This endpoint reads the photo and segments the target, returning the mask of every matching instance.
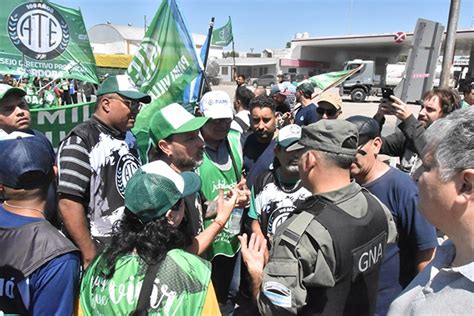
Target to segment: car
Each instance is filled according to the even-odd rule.
[[[292,82],[296,82],[299,83],[309,78],[307,77],[309,76],[302,74],[295,74],[294,78],[293,78]]]
[[[274,74],[265,74],[261,76],[253,81],[252,85],[256,88],[256,87],[261,86],[265,87],[270,86],[276,83],[277,82],[276,75]]]

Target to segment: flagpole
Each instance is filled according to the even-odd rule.
[[[235,58],[235,53],[234,42],[233,31],[232,34],[232,49],[233,63],[233,67],[234,75],[233,73],[234,80],[236,79],[235,77],[236,75],[236,71],[237,73],[236,69]],[[229,15],[229,20],[231,23],[231,18]]]
[[[212,35],[214,22],[215,18],[213,17],[212,16],[209,26],[207,40],[208,38],[208,45],[206,49],[204,61],[203,59],[203,71],[199,89],[198,102],[201,98],[203,93],[204,83],[205,81],[207,84],[207,79],[205,75],[205,71],[206,69],[209,52],[212,40]]]

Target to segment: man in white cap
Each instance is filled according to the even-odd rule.
[[[137,150],[131,147],[126,140],[126,134],[133,126],[142,103],[148,103],[152,100],[149,95],[139,92],[127,75],[110,76],[105,80],[97,92],[96,110],[92,118],[85,122],[76,126],[62,142],[58,155],[59,177],[58,191],[60,196],[59,203],[59,209],[66,229],[72,239],[81,250],[84,267],[86,267],[94,257],[98,249],[103,249],[110,241],[110,237],[114,223],[122,217],[124,193],[127,181],[138,168],[140,164]]]
[[[233,116],[232,104],[229,96],[224,91],[212,91],[205,94],[200,101],[200,112],[210,120],[200,129],[205,143],[205,147],[203,163],[197,170],[203,182],[201,191],[205,199],[209,202],[216,200],[220,188],[229,189],[237,185],[239,189],[244,189],[245,181],[242,176],[243,159],[239,133],[230,129]],[[208,250],[207,255],[213,265],[212,277],[222,314],[232,313],[234,304],[231,300],[236,294],[240,269],[239,243],[237,237],[240,233],[243,209],[248,202],[248,198],[241,200],[234,210],[229,221]],[[251,194],[247,191],[247,198]],[[206,221],[205,226],[211,223]]]
[[[276,145],[274,149],[275,157],[273,164],[268,170],[257,177],[255,183],[252,187],[251,203],[249,212],[249,216],[252,220],[252,231],[260,235],[264,238],[274,235],[277,229],[293,212],[296,208],[296,204],[305,200],[311,194],[302,184],[298,169],[299,154],[297,151],[287,152],[286,149],[293,144],[299,141],[301,137],[301,127],[295,124],[291,124],[282,128],[279,132],[276,141]]]

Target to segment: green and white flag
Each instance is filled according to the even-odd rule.
[[[19,75],[30,75],[51,78],[72,78],[89,82],[98,83],[95,61],[89,41],[87,33],[80,10],[68,8],[46,1],[7,0],[1,2],[0,19],[0,73]]]
[[[333,87],[337,86],[351,76],[356,72],[362,68],[360,66],[354,69],[326,73],[314,76],[307,79],[307,81],[312,82],[313,86],[322,90],[326,90]]]
[[[213,45],[225,47],[231,43],[233,39],[232,26],[231,19],[229,16],[229,19],[227,23],[223,27],[215,29],[212,33],[212,37],[211,44]]]
[[[184,22],[175,0],[163,0],[151,24],[147,30],[143,40],[127,71],[130,77],[141,91],[150,95],[153,101],[148,105],[144,106],[137,117],[133,131],[137,139],[142,159],[145,159],[149,143],[148,131],[150,119],[156,111],[162,107],[174,102],[183,103],[185,89],[192,80],[197,77],[202,67],[197,56],[194,44]]]
[[[96,104],[93,102],[79,104],[69,105],[38,109],[31,109],[31,128],[43,132],[53,145],[54,148],[58,148],[60,142],[67,134],[73,128],[78,124],[88,119],[94,111],[95,105]]]

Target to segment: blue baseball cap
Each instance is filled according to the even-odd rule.
[[[32,135],[22,137],[18,136],[17,138],[0,140],[0,184],[13,189],[30,189],[37,188],[43,184],[48,183],[53,174],[54,157],[46,144],[40,137]]]

